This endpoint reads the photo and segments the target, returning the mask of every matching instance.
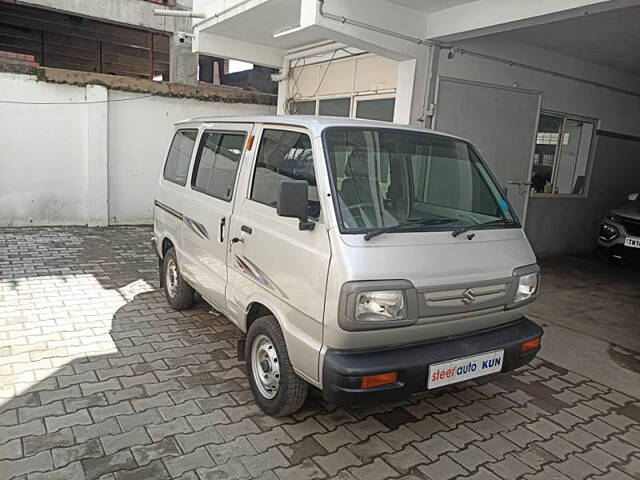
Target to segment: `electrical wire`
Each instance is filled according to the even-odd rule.
[[[295,91],[293,94],[289,90],[289,95],[284,104],[284,109],[287,114],[296,114],[298,109],[297,106],[299,96],[299,90],[298,81],[302,73],[302,68],[299,68],[297,79],[293,72],[299,65],[297,63],[291,67],[291,75],[292,85]],[[331,57],[326,64],[325,70],[318,84],[316,89],[310,97],[311,98],[315,97],[321,88],[328,73],[330,67],[336,56],[339,51],[344,51],[349,54],[354,55],[344,48],[339,48],[334,50]],[[306,66],[306,58],[302,59],[302,67]],[[313,55],[316,56],[321,56],[325,54]],[[306,57],[311,59],[313,57]]]
[[[7,104],[30,105],[86,105],[91,104],[112,103],[130,101],[134,101],[152,97],[157,96],[153,94],[148,94],[150,95],[145,95],[136,97],[108,100],[86,101],[54,102],[42,102],[22,101],[4,100],[0,99],[0,104]]]
[[[322,86],[330,67],[339,49],[335,49],[330,59],[327,63],[325,71],[323,74],[317,87],[313,94],[311,96],[312,98],[316,96]]]

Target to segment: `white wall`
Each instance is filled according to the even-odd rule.
[[[88,183],[87,156],[87,105],[21,105],[0,103],[0,225],[87,224],[87,187]],[[85,88],[37,82],[33,76],[2,73],[0,77],[0,100],[27,100],[35,102],[85,102]]]
[[[185,118],[212,115],[275,114],[274,106],[231,103],[210,102],[188,99],[157,97],[151,97],[140,100],[109,102],[109,220],[110,224],[123,223],[148,223],[152,217],[152,201],[160,170],[169,142],[174,123]],[[108,93],[110,100],[139,97],[140,94],[112,90]]]
[[[34,76],[0,73],[0,100],[39,102],[61,102],[57,105],[0,103],[0,226],[51,225],[104,225],[108,223],[149,223],[152,218],[153,193],[174,122],[194,116],[275,113],[275,106],[217,102],[155,96],[131,101],[111,101],[140,97],[145,94],[108,90],[100,86],[75,86],[37,81]],[[111,103],[84,103],[108,98]]]

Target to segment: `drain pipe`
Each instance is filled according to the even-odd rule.
[[[281,82],[287,80],[289,77],[290,67],[291,61],[284,58],[282,67],[278,73],[271,74],[271,80],[275,82]]]
[[[195,18],[202,19],[206,18],[206,15],[202,13],[198,13],[191,11],[178,10],[174,10],[154,9],[154,15],[163,16],[176,17],[191,18]]]
[[[441,48],[438,46],[432,46],[430,49],[428,63],[428,75],[422,114],[422,118],[418,119],[426,128],[435,129],[436,100],[435,97],[439,65],[439,61]]]

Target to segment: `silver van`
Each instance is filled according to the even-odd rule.
[[[168,303],[175,309],[189,308],[195,291],[246,334],[238,344],[238,355],[246,361],[248,376],[257,403],[267,414],[278,416],[293,413],[303,405],[310,385],[321,390],[326,401],[337,406],[399,400],[418,392],[516,368],[535,358],[543,330],[525,317],[526,306],[536,298],[539,288],[539,266],[518,220],[504,194],[474,147],[464,139],[423,129],[378,122],[325,117],[285,116],[257,116],[253,117],[198,118],[178,123],[161,173],[155,205],[153,245],[159,255],[160,277]]]

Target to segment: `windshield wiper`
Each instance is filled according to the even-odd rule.
[[[421,218],[413,220],[408,220],[407,222],[377,229],[368,232],[364,235],[364,239],[368,241],[368,240],[384,233],[400,230],[404,228],[417,225],[420,226],[435,225],[443,223],[448,223],[459,220],[458,219],[445,217],[439,217],[435,218],[429,217],[431,218]]]
[[[471,230],[477,229],[485,226],[502,224],[505,225],[510,225],[515,223],[513,220],[504,218],[506,219],[498,219],[482,223],[461,227],[454,229],[451,233],[453,237],[457,237],[458,235],[462,234]]]

